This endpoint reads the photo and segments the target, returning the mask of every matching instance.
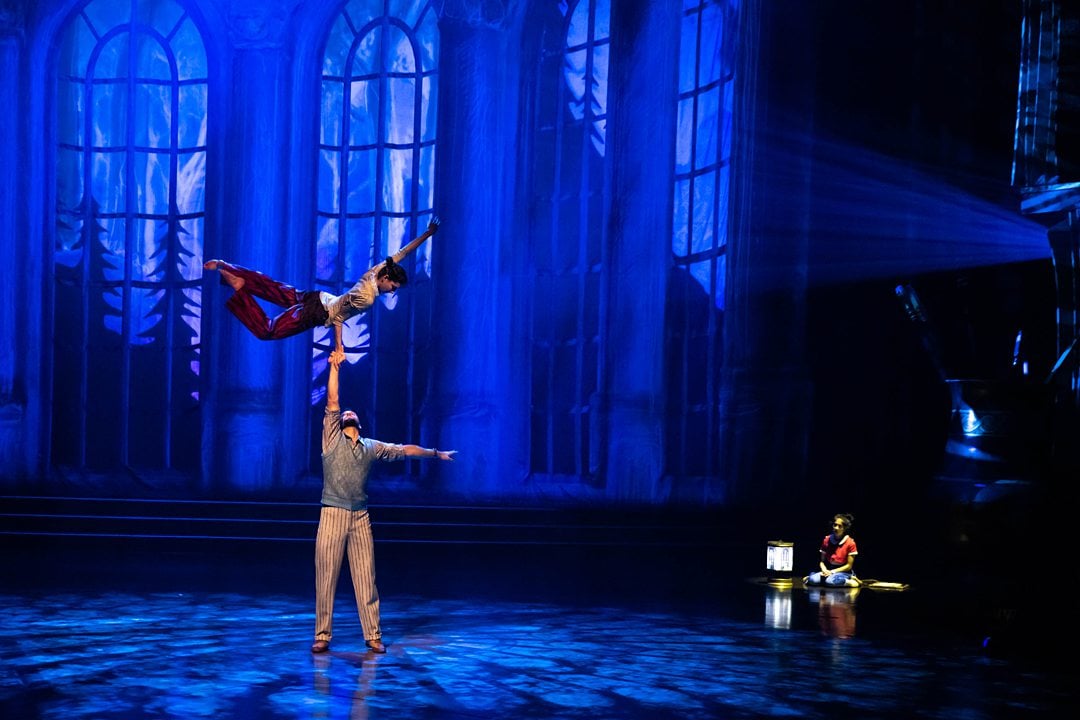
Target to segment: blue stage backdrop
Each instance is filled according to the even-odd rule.
[[[202,264],[219,257],[301,288],[338,294],[441,217],[439,232],[403,261],[409,283],[345,324],[342,396],[374,438],[460,451],[455,464],[414,461],[380,467],[371,497],[380,502],[560,505],[716,506],[806,497],[812,428],[824,402],[809,373],[812,287],[866,281],[890,298],[898,279],[968,267],[1047,260],[1046,233],[1000,200],[1009,175],[993,160],[966,173],[942,174],[985,138],[907,159],[891,155],[864,129],[874,121],[832,107],[842,80],[865,65],[834,52],[830,15],[807,6],[789,14],[762,0],[348,0],[29,0],[4,3],[0,12],[0,235],[5,263],[0,271],[0,472],[7,493],[317,500],[320,477],[319,441],[332,330],[323,326],[281,340],[259,341],[225,307],[232,291]],[[995,186],[996,198],[962,181],[974,175]],[[903,316],[870,318],[880,336]],[[907,138],[931,131],[907,115]],[[1012,146],[1007,123],[997,156],[1006,159]],[[864,8],[865,23],[882,23],[888,15]],[[879,382],[887,386],[903,369],[889,366]],[[881,89],[909,99],[920,87]],[[934,402],[906,413],[939,413]],[[1016,102],[1013,86],[994,96]]]

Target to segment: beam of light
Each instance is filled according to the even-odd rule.
[[[860,147],[821,138],[779,138],[771,143],[765,181],[778,188],[774,208],[765,208],[771,223],[765,231],[774,236],[798,238],[803,232],[809,236],[808,281],[812,284],[830,284],[1046,259],[1051,255],[1045,227],[1021,214],[1019,195],[1008,184],[1009,167],[1003,165],[1000,182],[941,168],[927,168]],[[809,186],[809,206],[805,215],[780,205],[789,201]]]

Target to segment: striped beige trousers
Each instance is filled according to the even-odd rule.
[[[359,616],[365,640],[381,638],[378,592],[375,583],[373,540],[370,519],[367,509],[352,511],[336,507],[322,506],[316,540],[315,564],[316,574],[316,616],[315,639],[329,642],[332,637],[332,626],[335,595],[344,552],[347,547],[350,572]]]

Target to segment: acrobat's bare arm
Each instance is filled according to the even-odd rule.
[[[441,223],[440,219],[437,216],[433,216],[425,232],[411,241],[396,252],[392,257],[395,263],[399,262],[412,252],[424,242],[436,233]]]
[[[340,366],[345,358],[344,352],[336,350],[330,353],[328,360],[329,366],[329,371],[326,389],[327,411],[334,412],[340,410],[339,387],[339,372]]]
[[[335,342],[334,351],[340,353],[344,353],[342,335],[344,322],[335,322],[333,325]]]
[[[453,450],[447,451],[434,448],[426,448],[411,444],[403,445],[404,453],[407,457],[437,459],[445,461],[453,461],[457,451]]]

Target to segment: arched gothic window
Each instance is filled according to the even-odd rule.
[[[705,476],[715,473],[718,458],[717,421],[722,329],[726,272],[727,228],[733,94],[736,0],[684,0],[680,47],[672,253],[674,272],[669,288],[668,341],[670,366],[667,453],[668,472],[677,476]]]
[[[169,0],[92,0],[72,15],[61,30],[56,57],[56,223],[52,255],[53,319],[52,461],[54,465],[84,470],[143,469],[197,471],[200,464],[199,364],[207,102],[207,60],[202,36],[182,4]]]
[[[596,478],[599,451],[597,398],[602,359],[601,332],[605,302],[607,228],[605,220],[610,202],[610,169],[606,159],[606,132],[608,81],[610,0],[580,0],[561,5],[564,23],[561,34],[543,47],[535,137],[536,184],[533,199],[533,263],[536,269],[532,345],[531,471],[536,479],[575,483]]]
[[[438,33],[436,12],[431,1],[351,0],[336,17],[327,36],[322,68],[315,262],[315,288],[335,294],[346,291],[370,268],[424,231],[433,214],[436,131]],[[415,437],[419,426],[419,405],[427,389],[426,346],[430,341],[430,245],[429,241],[402,262],[409,275],[408,290],[376,300],[376,306],[347,322],[343,338],[350,366],[350,399],[368,413],[368,428],[389,437]],[[333,330],[319,327],[315,333],[312,406],[321,405],[325,391],[326,356],[333,343]],[[392,388],[390,411],[379,413],[380,390]]]

